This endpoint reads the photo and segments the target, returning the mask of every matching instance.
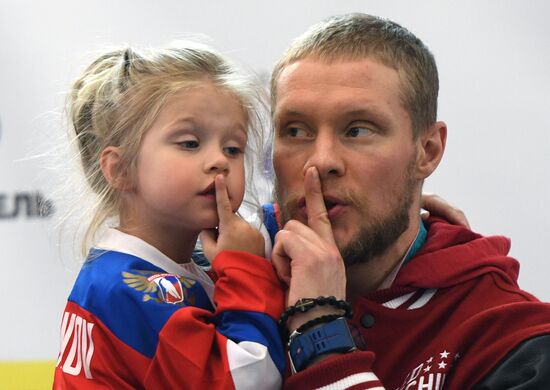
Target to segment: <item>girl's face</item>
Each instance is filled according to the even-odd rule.
[[[226,178],[229,199],[235,212],[243,200],[245,175],[244,170],[244,151],[247,141],[247,115],[234,95],[227,91],[210,83],[181,91],[168,98],[151,127],[144,135],[139,152],[137,161],[136,182],[128,198],[129,221],[139,227],[167,232],[172,229],[194,232],[217,226],[218,222],[214,185],[214,177],[221,172]]]

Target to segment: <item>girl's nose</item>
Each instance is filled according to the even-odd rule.
[[[205,171],[208,172],[222,173],[227,172],[229,167],[228,160],[227,156],[224,153],[222,149],[218,151],[214,151],[209,153],[208,154],[205,165]]]

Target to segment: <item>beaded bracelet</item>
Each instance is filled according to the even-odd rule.
[[[288,318],[299,312],[304,313],[317,306],[329,305],[341,310],[345,310],[343,316],[347,318],[352,318],[352,311],[351,304],[344,300],[338,300],[333,296],[325,297],[321,296],[316,298],[304,298],[300,299],[293,305],[287,308],[281,315],[279,323],[281,329],[285,327]],[[341,317],[342,315],[337,316]]]

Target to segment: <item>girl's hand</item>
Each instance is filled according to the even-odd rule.
[[[434,194],[430,194],[422,193],[421,206],[425,211],[421,213],[423,220],[427,220],[430,215],[442,217],[449,222],[456,225],[461,225],[469,229],[470,227],[469,223],[465,215],[462,211],[451,205],[442,198]]]
[[[204,253],[209,260],[213,261],[218,254],[224,250],[236,250],[248,252],[259,256],[264,257],[264,239],[260,232],[254,228],[233,212],[232,207],[230,203],[224,176],[220,174],[215,177],[216,200],[219,223],[218,229],[212,229],[201,231],[200,238]]]

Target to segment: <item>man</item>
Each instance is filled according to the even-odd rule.
[[[282,228],[277,234],[272,257],[279,274],[289,285],[285,325],[290,333],[290,355],[295,373],[286,382],[287,388],[466,389],[537,389],[550,387],[550,307],[517,287],[518,263],[507,255],[511,243],[505,237],[486,237],[434,218],[423,224],[419,217],[422,182],[437,168],[445,148],[447,127],[437,119],[438,74],[433,56],[418,38],[394,22],[362,14],[334,17],[315,26],[295,41],[274,69],[272,80],[272,106],[275,129],[274,160]],[[339,318],[346,304],[335,300],[347,300],[353,307],[353,316],[347,323]]]

